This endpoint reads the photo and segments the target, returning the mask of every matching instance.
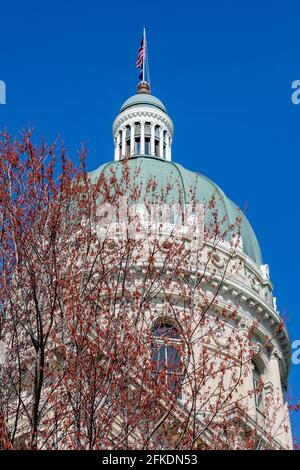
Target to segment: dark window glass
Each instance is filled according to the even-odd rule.
[[[178,368],[180,365],[180,355],[178,349],[172,346],[169,346],[165,349],[167,349],[167,368],[168,372],[178,372]]]
[[[140,139],[141,138],[137,137],[135,139],[135,153],[136,155],[140,154],[141,148]]]
[[[145,140],[145,154],[150,155],[150,138],[146,137]]]
[[[257,366],[254,362],[253,379],[254,394],[255,404],[257,409],[262,412],[263,410],[264,405],[263,400],[263,391],[262,380],[260,371]]]
[[[126,154],[127,156],[130,155],[130,139],[127,139],[126,142]]]
[[[158,156],[159,156],[159,140],[155,140],[155,155]]]
[[[154,376],[157,378],[162,370],[166,370],[165,380],[168,386],[169,391],[175,394],[177,398],[181,397],[182,367],[180,353],[180,336],[178,330],[173,325],[166,323],[155,325],[152,331],[156,341],[151,350],[151,358]]]

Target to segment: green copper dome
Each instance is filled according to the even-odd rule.
[[[121,107],[120,112],[121,112],[130,107],[138,105],[150,105],[158,108],[166,113],[166,109],[164,105],[159,99],[152,95],[148,93],[139,93],[135,95],[134,95],[126,100]]]
[[[202,174],[190,171],[179,164],[162,160],[164,159],[148,156],[137,156],[128,160],[129,172],[135,183],[138,181],[141,185],[142,189],[140,197],[142,202],[146,192],[146,186],[150,178],[155,180],[157,184],[156,193],[160,195],[171,181],[172,186],[172,190],[168,193],[164,201],[166,203],[178,203],[179,198],[185,203],[191,203],[191,194],[194,194],[197,203],[207,204],[213,194],[216,194],[216,201],[218,212],[220,218],[226,216],[229,223],[235,223],[238,216],[241,220],[241,236],[243,243],[243,251],[258,265],[262,264],[262,260],[260,248],[254,232],[246,217],[232,201],[228,199],[220,187]],[[97,169],[89,173],[92,182],[96,182],[102,173],[108,177],[112,175],[111,170],[122,182],[122,169],[123,165],[122,161],[113,161],[102,165]]]

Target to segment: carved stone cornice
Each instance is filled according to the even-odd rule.
[[[157,123],[162,123],[170,133],[171,137],[173,136],[173,124],[170,118],[166,115],[157,111],[146,109],[133,108],[131,111],[122,113],[116,118],[113,124],[113,135],[115,135],[122,126],[125,125],[131,121],[138,119],[148,119],[151,121],[157,121]]]

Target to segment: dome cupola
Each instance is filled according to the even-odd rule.
[[[157,98],[151,94],[149,85],[146,81],[142,81],[138,84],[137,93],[125,101],[121,107],[120,111],[113,123],[113,134],[115,150],[115,161],[121,160],[126,157],[145,156],[157,157],[167,161],[171,161],[171,149],[173,134],[173,125],[172,121],[168,115],[164,104]]]

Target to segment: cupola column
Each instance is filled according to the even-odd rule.
[[[169,141],[170,143],[169,136],[167,133],[166,140],[166,160],[169,161],[170,161],[169,154],[170,150]]]
[[[134,155],[134,149],[135,133],[135,127],[134,123],[131,123],[130,132],[130,154],[131,156]]]
[[[143,121],[140,122],[141,128],[141,153],[142,155],[145,154],[145,122]]]
[[[119,134],[118,134],[115,140],[115,153],[114,160],[117,161],[119,160]]]
[[[120,149],[121,139],[119,131],[117,134],[116,142],[115,155],[115,159],[116,161],[120,160]]]
[[[122,130],[122,147],[121,154],[123,159],[125,156],[126,140],[125,142],[126,134],[126,130],[124,127]]]
[[[151,155],[155,155],[155,125],[153,122],[151,125],[151,134],[150,149],[150,153]]]

